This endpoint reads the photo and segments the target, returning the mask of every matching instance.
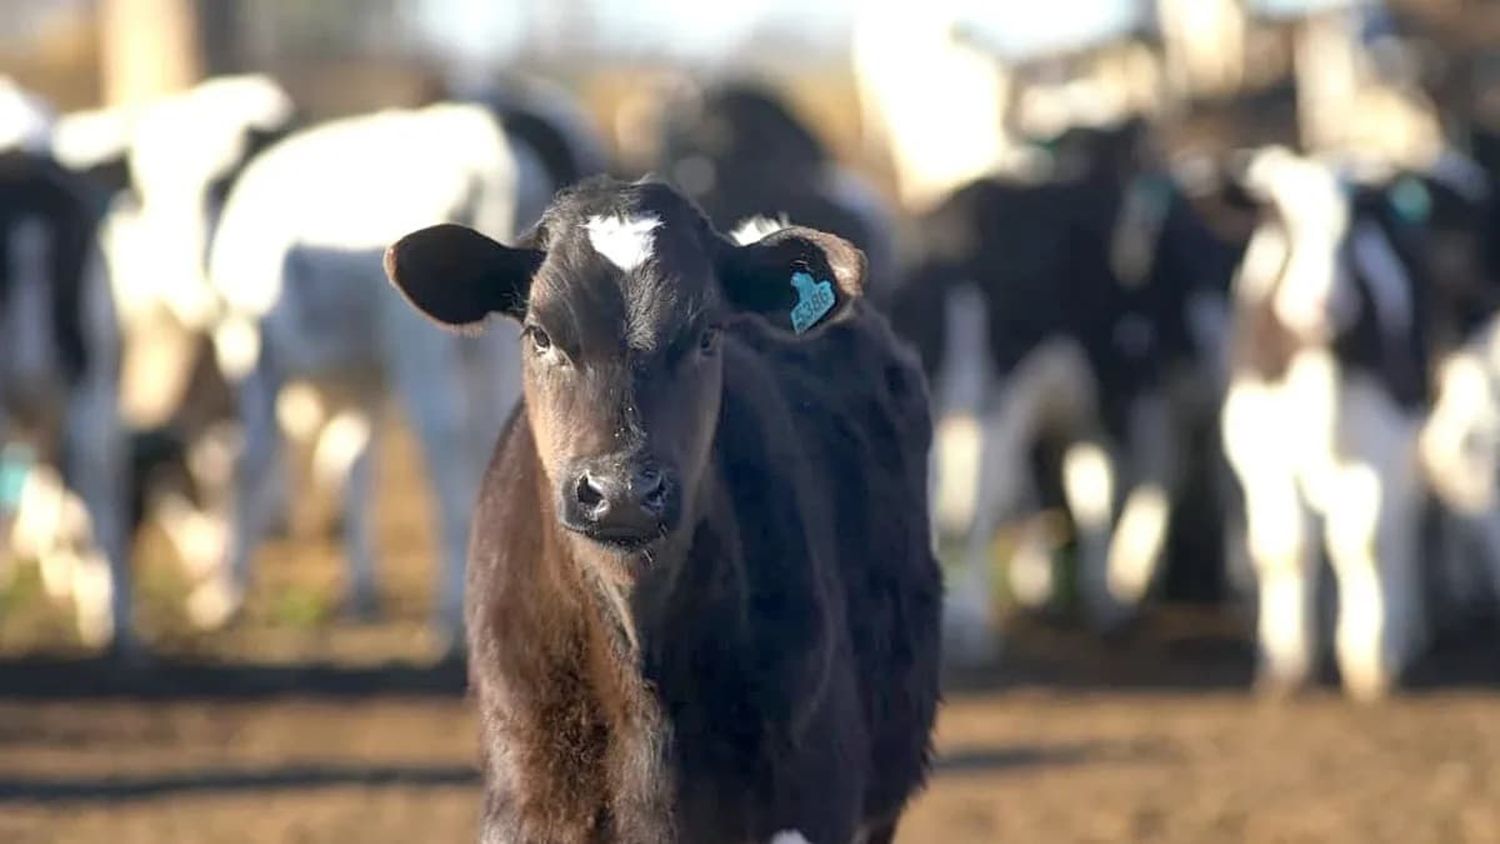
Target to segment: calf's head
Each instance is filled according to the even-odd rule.
[[[1253,154],[1243,180],[1251,196],[1264,204],[1265,220],[1252,237],[1239,273],[1238,292],[1243,300],[1267,302],[1282,328],[1303,342],[1325,342],[1352,318],[1355,293],[1340,251],[1351,225],[1351,206],[1335,171],[1321,162],[1301,157],[1281,147],[1272,147]]]
[[[722,330],[740,320],[758,320],[793,343],[842,318],[862,291],[864,256],[840,237],[790,226],[748,245],[736,245],[717,233],[691,203],[662,184],[596,180],[560,194],[539,223],[512,248],[459,225],[439,225],[410,234],[388,250],[387,274],[412,304],[439,323],[457,329],[476,330],[492,312],[521,322],[525,409],[561,525],[590,542],[623,553],[648,551],[692,523],[718,422],[723,369],[720,351]]]

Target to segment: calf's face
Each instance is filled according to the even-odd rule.
[[[594,181],[560,195],[538,225],[513,249],[460,226],[442,225],[410,234],[388,250],[386,270],[413,305],[446,326],[473,329],[495,311],[519,320],[524,328],[521,352],[526,412],[560,525],[594,543],[624,553],[648,551],[693,522],[719,418],[723,374],[721,335],[734,321],[753,318],[793,343],[844,317],[862,287],[864,258],[854,247],[832,235],[796,227],[780,230],[751,245],[736,246],[714,231],[692,204],[661,184]]]
[[[1350,207],[1335,173],[1322,163],[1300,157],[1278,147],[1257,152],[1245,177],[1250,192],[1266,204],[1266,225],[1253,236],[1240,273],[1241,294],[1268,301],[1281,326],[1305,342],[1322,342],[1332,337],[1351,314],[1353,291],[1339,251],[1350,226]]]

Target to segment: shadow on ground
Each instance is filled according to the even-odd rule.
[[[1076,626],[1044,618],[1019,619],[1007,629],[1002,656],[993,664],[946,670],[944,680],[949,696],[1024,687],[1079,691],[1206,691],[1250,689],[1254,675],[1255,650],[1244,634],[1244,621],[1220,610],[1188,608],[1156,613],[1148,620],[1103,639]],[[132,663],[100,657],[83,659],[33,658],[0,662],[0,699],[174,698],[183,696],[250,699],[281,696],[360,698],[378,694],[452,697],[465,693],[466,671],[461,658],[427,664],[405,661],[352,666],[331,662],[204,661],[175,657]],[[1406,684],[1409,690],[1500,688],[1500,624],[1493,623],[1440,640],[1411,671]],[[1327,664],[1321,677],[1326,686],[1337,682],[1332,664]]]
[[[45,699],[220,697],[248,699],[277,696],[361,698],[379,694],[452,697],[464,694],[467,683],[464,664],[459,660],[448,660],[434,664],[390,663],[353,667],[331,663],[211,663],[162,659],[145,664],[128,664],[106,657],[70,660],[32,659],[0,663],[0,698]]]
[[[259,792],[274,789],[304,790],[340,786],[436,787],[478,785],[478,771],[466,765],[413,765],[391,766],[314,765],[248,770],[218,768],[198,769],[163,775],[110,775],[95,777],[0,777],[0,802],[45,802],[68,801],[118,802],[203,793]]]
[[[306,790],[347,786],[414,788],[478,786],[478,770],[463,764],[358,765],[354,764],[304,764],[260,768],[210,767],[160,774],[118,774],[58,777],[0,775],[0,803],[123,802],[211,793],[250,793],[278,790]],[[933,775],[938,778],[952,774],[979,774],[1024,769],[1084,764],[1096,761],[1146,759],[1161,752],[1146,746],[1091,743],[1059,746],[957,747],[935,759]]]

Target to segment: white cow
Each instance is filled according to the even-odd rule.
[[[237,387],[245,439],[236,470],[236,509],[219,602],[226,613],[239,604],[248,583],[251,559],[277,502],[272,470],[279,458],[280,434],[276,421],[277,394],[292,380],[309,382],[340,395],[343,405],[335,417],[339,440],[324,453],[346,476],[344,500],[345,545],[351,569],[351,608],[368,613],[376,604],[371,509],[373,443],[384,387],[391,387],[420,440],[436,498],[442,577],[436,611],[454,646],[460,639],[463,570],[470,510],[493,435],[520,393],[512,357],[515,332],[492,331],[479,338],[456,338],[423,321],[386,285],[381,260],[384,248],[408,231],[442,221],[459,221],[502,240],[539,215],[554,187],[526,147],[510,143],[494,115],[479,105],[439,104],[418,110],[389,111],[330,123],[292,135],[252,161],[228,199],[210,258],[210,283],[226,309],[213,335],[220,362]]]

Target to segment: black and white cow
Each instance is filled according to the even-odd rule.
[[[1399,183],[1408,216],[1417,217],[1432,233],[1426,245],[1437,279],[1437,300],[1429,309],[1433,401],[1418,444],[1427,483],[1441,507],[1441,565],[1427,567],[1440,575],[1439,588],[1428,593],[1441,604],[1433,614],[1435,635],[1469,626],[1500,598],[1500,513],[1494,493],[1500,478],[1500,416],[1495,377],[1500,374],[1496,330],[1500,308],[1500,266],[1494,233],[1500,220],[1500,170],[1494,138],[1478,131],[1470,148],[1481,171],[1479,175],[1457,157],[1447,180]]]
[[[1436,170],[1354,180],[1332,165],[1272,147],[1255,155],[1245,180],[1266,205],[1265,219],[1253,238],[1236,281],[1231,383],[1223,410],[1224,447],[1244,494],[1247,546],[1259,583],[1258,635],[1263,683],[1276,690],[1305,684],[1317,667],[1316,585],[1323,551],[1339,583],[1334,647],[1345,689],[1360,700],[1380,697],[1390,692],[1427,640],[1422,567],[1418,563],[1425,490],[1419,463],[1418,433],[1431,391],[1431,362],[1459,343],[1493,306],[1478,267],[1480,240],[1455,241],[1460,229],[1445,214],[1476,220],[1479,195],[1462,202],[1465,181]],[[1441,408],[1431,430],[1443,430],[1446,412]]]
[[[960,587],[950,590],[949,631],[956,655],[981,656],[993,647],[990,549],[997,524],[1038,507],[1062,507],[1071,516],[1080,556],[1079,585],[1085,613],[1100,627],[1114,626],[1143,597],[1156,577],[1170,530],[1171,506],[1186,470],[1177,432],[1197,422],[1179,411],[1178,382],[1194,383],[1209,377],[1215,304],[1223,299],[1238,247],[1203,223],[1186,187],[1168,172],[1152,173],[1141,166],[1141,126],[1129,122],[1113,129],[1072,129],[1054,142],[1055,175],[1039,182],[1000,176],[978,180],[956,191],[921,222],[922,245],[888,307],[898,330],[922,348],[942,417],[936,463],[936,515],[941,531],[967,536]],[[1011,571],[1012,590],[1025,603],[1051,593],[1051,532],[1044,523],[1026,525]]]
[[[104,259],[121,337],[119,415],[130,440],[128,483],[132,531],[148,520],[163,526],[192,585],[187,600],[188,615],[197,625],[210,626],[222,616],[222,603],[205,583],[222,559],[228,508],[230,455],[237,437],[233,409],[209,339],[220,307],[206,279],[206,251],[216,228],[224,195],[250,157],[291,127],[296,116],[289,96],[268,76],[247,75],[212,78],[186,90],[137,104],[65,115],[57,122],[52,141],[54,154],[104,195],[108,207],[98,228],[98,248]]]
[[[3,555],[35,558],[41,565],[44,585],[55,598],[72,597],[79,638],[92,647],[110,642],[123,651],[131,648],[126,495],[122,484],[126,446],[119,428],[116,399],[119,344],[110,292],[93,239],[103,202],[87,182],[61,165],[50,153],[51,114],[35,99],[9,83],[0,83],[0,447],[0,523],[7,535]]]
[[[248,582],[251,561],[277,504],[273,469],[281,458],[276,398],[292,380],[312,383],[339,402],[330,427],[337,435],[329,450],[330,471],[343,479],[345,549],[351,569],[351,608],[370,613],[376,604],[372,511],[373,437],[388,387],[419,437],[434,492],[442,568],[436,615],[455,643],[461,623],[462,577],[471,502],[496,429],[518,394],[514,362],[515,335],[496,330],[480,338],[458,338],[436,330],[405,306],[383,281],[382,250],[405,232],[439,219],[461,222],[497,237],[511,237],[522,223],[535,219],[556,187],[536,154],[513,140],[489,108],[470,104],[439,104],[416,110],[394,110],[332,122],[293,134],[251,161],[228,198],[210,257],[211,289],[224,308],[213,335],[220,360],[236,387],[245,439],[235,469],[235,504],[226,565],[217,583],[225,610],[238,606]]]
[[[872,291],[885,291],[894,267],[894,222],[888,205],[859,175],[839,165],[820,139],[770,89],[746,81],[714,85],[679,95],[664,117],[657,166],[660,173],[696,201],[720,229],[727,231],[749,219],[785,219],[845,236],[869,256]]]
[[[1432,490],[1443,507],[1452,529],[1443,533],[1442,561],[1443,589],[1438,593],[1449,612],[1435,622],[1446,620],[1461,628],[1474,621],[1486,606],[1493,608],[1500,599],[1500,321],[1492,321],[1464,346],[1438,364],[1434,406],[1421,431],[1419,446],[1422,466]]]

